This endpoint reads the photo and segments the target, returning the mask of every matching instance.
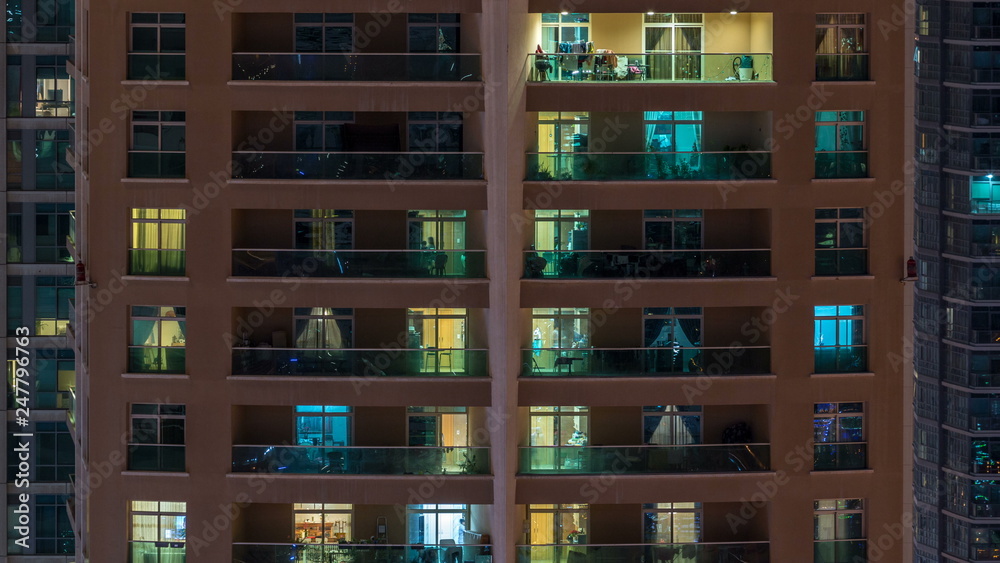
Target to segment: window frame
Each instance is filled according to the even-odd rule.
[[[642,505],[642,512],[643,542],[647,544],[656,544],[655,535],[651,535],[650,527],[656,524],[657,520],[650,520],[650,516],[661,514],[671,514],[670,539],[667,544],[676,544],[699,543],[703,541],[704,535],[704,504],[699,502],[690,503],[646,503]],[[688,514],[693,515],[693,522],[697,539],[689,541],[678,541],[674,523],[675,515],[681,515]]]

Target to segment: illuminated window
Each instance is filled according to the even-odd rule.
[[[295,413],[296,444],[300,446],[352,446],[353,427],[352,423],[353,411],[352,407],[346,406],[311,405],[296,405]]]
[[[644,544],[654,544],[696,543],[702,541],[703,508],[701,503],[657,503],[643,505],[644,537]]]
[[[864,501],[860,499],[825,499],[814,501],[814,562],[847,562],[865,559],[867,548],[865,542],[847,541],[865,539],[864,510]]]
[[[703,433],[703,418],[702,407],[695,405],[666,405],[664,406],[643,406],[644,445],[678,445],[701,444]]]
[[[131,334],[129,350],[129,371],[135,373],[167,373],[178,374],[185,373],[186,365],[186,336],[185,307],[131,306]]]
[[[309,249],[330,250],[351,249],[354,245],[354,212],[350,210],[304,209],[295,209],[294,214],[294,240],[296,249]]]
[[[158,275],[181,276],[185,275],[186,221],[186,209],[131,209],[131,237],[129,273],[135,275]]]
[[[129,561],[152,561],[156,562],[183,561],[185,556],[186,534],[186,502],[132,501],[130,507],[130,533],[129,537],[130,547]]]
[[[865,336],[865,311],[863,305],[852,305],[848,306],[816,306],[814,324],[814,367],[816,373],[844,373],[865,371],[867,367],[867,350]]]
[[[456,540],[462,529],[471,529],[471,527],[462,527],[462,520],[468,521],[468,504],[418,504],[406,506],[407,543],[417,545],[440,545],[443,540]]]
[[[352,504],[294,503],[293,507],[294,519],[294,542],[302,544],[331,544],[343,541],[351,541],[354,537],[352,532],[353,506]]]
[[[587,504],[528,504],[527,511],[530,526],[529,533],[529,545],[541,545],[587,543],[587,536],[589,528],[589,508]]]
[[[293,320],[295,329],[295,348],[330,350],[353,347],[353,309],[345,308],[332,308],[314,307],[312,308],[294,308]]]

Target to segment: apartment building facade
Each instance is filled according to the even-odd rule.
[[[75,173],[64,157],[72,139],[72,124],[75,113],[73,85],[65,64],[72,57],[75,10],[73,1],[13,0],[5,2],[4,71],[3,142],[6,156],[0,164],[3,170],[4,230],[0,253],[6,327],[2,351],[6,366],[4,443],[7,454],[5,525],[8,529],[0,560],[63,563],[75,560],[75,537],[67,507],[73,496],[72,477],[76,470],[72,410],[75,376],[74,353],[67,336],[75,293],[73,259],[65,241],[72,236]],[[30,359],[30,376],[24,385],[14,384],[18,360]],[[31,525],[16,529],[23,514],[30,513]],[[26,467],[19,467],[24,451],[31,455]]]
[[[988,55],[998,48],[996,25],[1000,4],[945,2],[917,2],[915,66],[915,242],[920,276],[914,298],[915,399],[914,438],[915,546],[918,561],[970,561],[997,557],[997,528],[993,499],[997,486],[993,446],[996,440],[996,425],[991,422],[995,394],[991,392],[996,344],[990,319],[996,308],[992,290],[996,258],[993,249],[995,214],[990,140],[998,124],[989,104],[998,91]]]
[[[647,1],[346,0],[338,3],[183,2],[82,2],[77,13],[79,45],[69,68],[78,86],[76,167],[78,222],[74,250],[84,265],[73,325],[82,449],[77,472],[77,561],[473,561],[904,561],[910,553],[904,308],[905,124],[906,30],[885,30],[903,2]]]

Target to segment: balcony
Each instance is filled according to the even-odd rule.
[[[700,444],[696,445],[657,446],[539,446],[519,448],[519,474],[530,475],[637,474],[714,473],[768,471],[770,467],[770,444]]]
[[[685,181],[767,179],[771,178],[771,153],[764,151],[746,151],[706,152],[597,152],[527,153],[526,158],[526,181]]]
[[[186,177],[186,156],[184,152],[145,152],[129,151],[128,156],[128,178],[170,178],[175,179]]]
[[[529,54],[529,82],[634,83],[639,82],[664,83],[734,83],[773,82],[773,55],[769,53],[616,53],[612,54]]]
[[[163,81],[168,80],[185,80],[186,72],[186,56],[183,52],[179,54],[129,54],[127,76],[129,80]]]
[[[867,249],[823,249],[817,248],[815,252],[815,276],[837,276],[864,275],[868,273],[867,264]]]
[[[343,562],[362,563],[393,562],[450,562],[461,554],[461,558],[455,560],[473,560],[477,563],[491,563],[490,546],[485,544],[467,545],[433,545],[353,544],[345,543],[321,545],[297,544],[265,544],[233,543],[233,560],[257,563],[284,563]]]
[[[869,55],[865,53],[848,53],[844,54],[816,54],[816,81],[869,81]]]
[[[186,272],[186,250],[135,249],[129,249],[129,275],[148,276],[184,276]]]
[[[843,151],[839,152],[815,152],[815,178],[820,179],[840,179],[863,178],[869,177],[868,170],[868,151]]]
[[[477,180],[483,178],[483,153],[446,152],[441,153],[425,152],[383,152],[373,153],[351,152],[244,152],[233,152],[233,179],[330,180],[376,180],[391,181],[414,180]]]
[[[819,471],[850,470],[867,468],[867,444],[858,442],[852,443],[819,443],[814,445],[814,470]]]
[[[549,563],[564,562],[595,563],[637,561],[682,561],[686,563],[716,563],[720,562],[769,563],[769,542],[742,542],[736,543],[646,544],[573,544],[521,545],[516,547],[516,563]]]
[[[867,561],[867,544],[866,540],[838,540],[836,541],[818,541],[814,543],[814,563],[833,563],[861,561]]]
[[[185,541],[175,542],[160,542],[138,541],[129,541],[129,550],[128,563],[186,563]]]
[[[238,473],[325,474],[356,475],[440,475],[445,474],[490,475],[489,447],[347,447],[234,445],[232,472]]]
[[[616,251],[525,251],[525,278],[564,279],[651,278],[657,279],[680,278],[734,278],[770,276],[770,249],[758,249],[732,250],[668,250]]]
[[[858,373],[867,371],[867,346],[860,345],[856,346],[838,346],[818,347],[814,348],[814,373],[830,374],[835,373]]]
[[[487,350],[453,349],[422,349],[414,350],[392,349],[312,349],[233,348],[232,375],[275,376],[355,377],[450,377],[455,376],[476,377],[488,375]]]
[[[475,250],[307,250],[262,249],[233,249],[233,277],[286,277],[291,276],[317,278],[485,278],[485,251]]]
[[[669,376],[735,375],[769,374],[771,349],[765,346],[737,348],[720,347],[607,349],[588,348],[580,349],[522,349],[522,377],[646,377]]]
[[[233,81],[286,81],[433,82],[481,81],[481,56],[477,54],[433,53],[233,53]]]
[[[132,471],[150,471],[181,472],[185,471],[185,445],[149,445],[131,444],[128,448],[128,469]]]

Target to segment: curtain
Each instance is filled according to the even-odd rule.
[[[330,349],[339,349],[344,347],[342,332],[338,323],[337,319],[333,318],[333,310],[329,308],[311,308],[309,314],[311,318],[299,320],[296,327],[295,348]]]

